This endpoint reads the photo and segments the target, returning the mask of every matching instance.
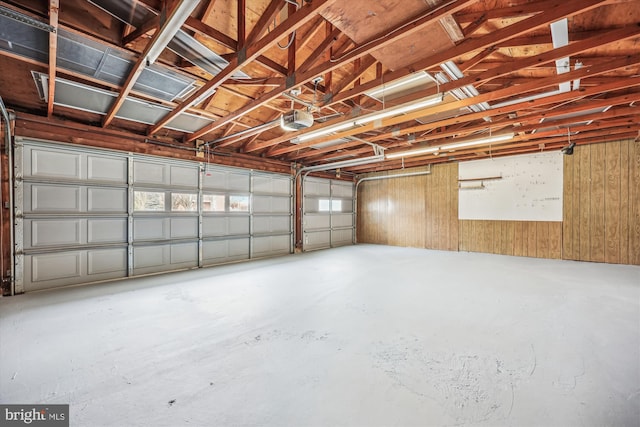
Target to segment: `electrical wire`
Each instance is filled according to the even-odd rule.
[[[422,19],[435,13],[444,8],[454,4],[457,0],[451,0],[448,2],[440,5],[434,9],[428,11],[428,13],[422,15],[408,22],[388,33],[369,41],[366,43],[357,47],[350,51],[346,52],[338,58],[330,58],[330,62],[338,62],[350,55],[361,50],[374,43],[386,38],[390,38],[396,33]],[[288,2],[291,0],[284,0]]]
[[[296,31],[295,29],[292,33],[288,42],[285,46],[280,45],[279,41],[276,43],[278,47],[282,50],[285,50],[289,48],[292,44],[295,39],[296,35]],[[296,13],[300,8],[301,7],[296,1],[292,0],[285,0],[285,2],[296,6]],[[275,28],[275,17],[274,19],[274,30]]]

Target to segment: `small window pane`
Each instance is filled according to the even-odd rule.
[[[214,212],[225,212],[225,195],[218,195],[206,194],[202,196],[203,204],[203,211]]]
[[[197,211],[197,194],[189,193],[171,193],[171,211]]]
[[[330,200],[328,199],[319,199],[318,202],[318,211],[321,212],[329,212],[330,210]]]
[[[165,192],[134,191],[134,211],[165,211]]]
[[[249,212],[249,196],[238,196],[230,195],[229,198],[229,211],[236,211]]]
[[[334,212],[341,212],[342,210],[342,200],[338,199],[335,199],[331,201],[331,210]]]

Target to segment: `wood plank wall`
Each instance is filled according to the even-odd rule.
[[[564,156],[563,233],[563,258],[576,260],[640,265],[640,142],[631,140],[621,141],[575,147],[573,156]]]
[[[430,175],[426,175],[362,182],[358,189],[357,240],[361,243],[371,243],[445,250],[458,250],[458,210],[457,185],[458,169],[457,164],[433,165]],[[406,170],[389,172],[380,175],[390,175],[417,172],[426,168],[414,168]]]
[[[640,141],[627,140],[575,147],[573,156],[564,156],[563,222],[495,221],[458,220],[457,164],[433,165],[432,175],[363,182],[358,191],[358,242],[447,250],[458,250],[543,258],[566,259],[640,265]]]
[[[521,256],[557,259],[561,258],[562,252],[562,222],[509,221],[483,220],[460,220],[460,237],[459,250],[465,251]]]

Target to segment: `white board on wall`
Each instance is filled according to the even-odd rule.
[[[562,221],[563,171],[562,153],[556,152],[539,153],[479,160],[459,163],[459,219],[468,220],[508,220],[531,221]],[[502,177],[499,179],[483,179],[490,177]]]

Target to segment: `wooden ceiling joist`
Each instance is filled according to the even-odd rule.
[[[57,64],[57,47],[59,8],[59,0],[49,0],[49,24],[53,29],[53,31],[49,33],[49,62],[48,85],[47,116],[51,116],[53,112],[55,95],[55,84]]]
[[[229,65],[184,101],[176,108],[166,115],[149,129],[149,135],[153,134],[162,128],[174,118],[207,94],[213,91],[247,63],[253,60],[277,43],[282,37],[290,34],[315,17],[315,13],[337,0],[317,0],[310,4],[306,5],[292,15],[288,19],[262,38],[255,42],[247,41],[247,46],[242,50],[231,60]],[[222,118],[211,125],[189,135],[187,140],[192,141],[201,137],[210,131],[237,118],[237,112]]]

